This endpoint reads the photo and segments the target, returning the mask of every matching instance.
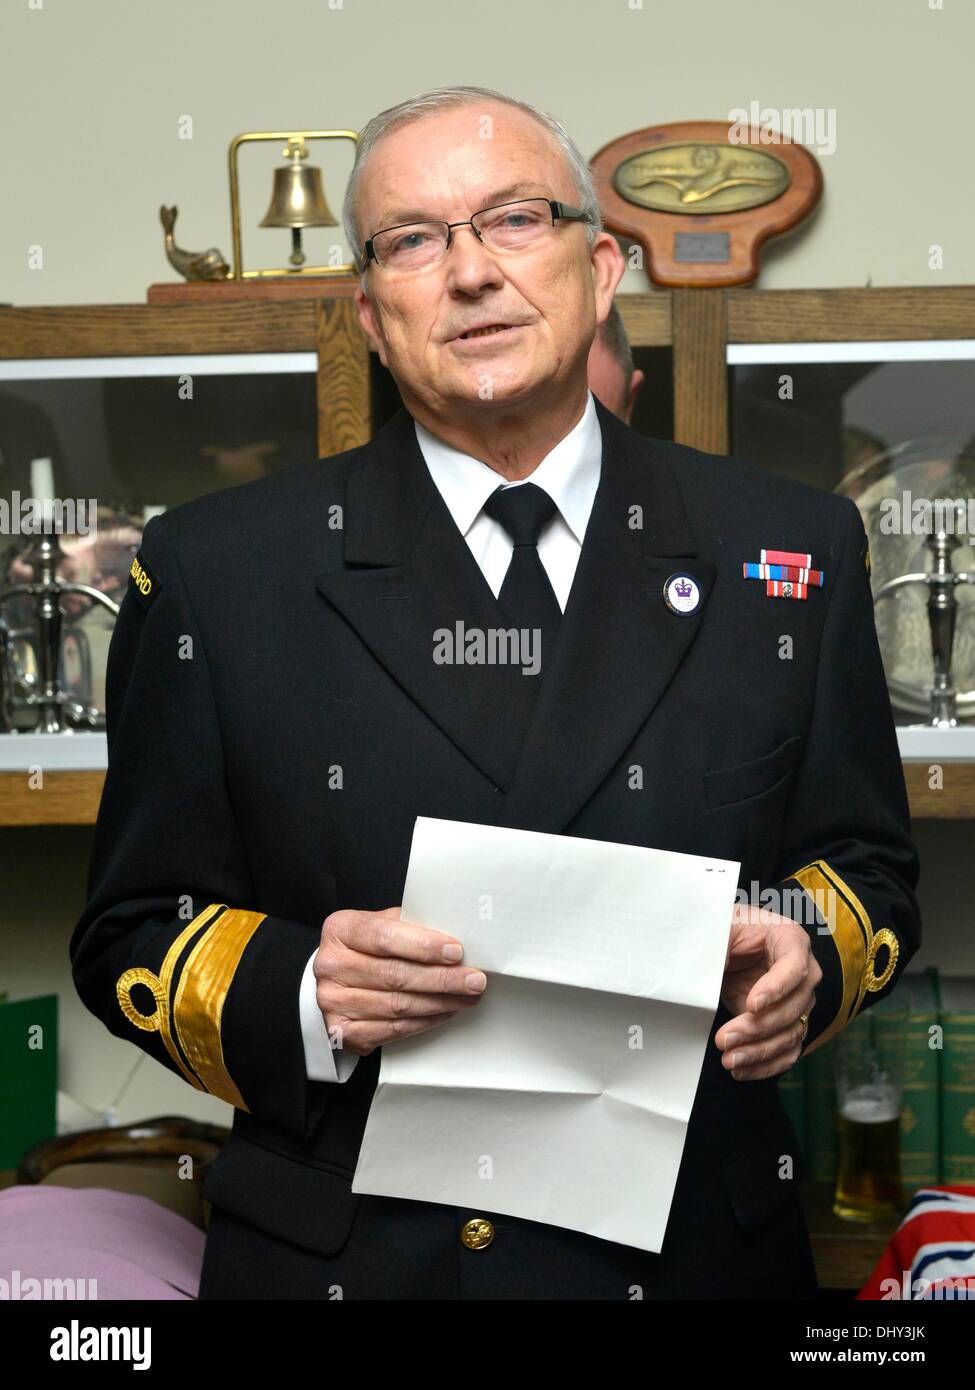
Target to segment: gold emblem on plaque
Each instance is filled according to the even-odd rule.
[[[613,186],[619,194],[634,205],[658,211],[706,214],[743,211],[776,200],[789,186],[792,177],[786,164],[767,152],[750,146],[731,147],[710,142],[685,142],[642,151],[620,163],[613,176]]]

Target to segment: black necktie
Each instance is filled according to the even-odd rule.
[[[498,598],[499,605],[510,623],[519,628],[540,631],[542,669],[553,648],[562,616],[558,601],[538,553],[537,544],[541,531],[558,509],[549,494],[531,482],[516,486],[499,487],[484,504],[484,512],[503,527],[512,540],[514,549]]]

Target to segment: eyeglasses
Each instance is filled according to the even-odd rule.
[[[469,225],[482,243],[494,251],[519,251],[539,242],[550,234],[557,219],[589,222],[589,213],[559,201],[543,198],[534,198],[507,203],[478,211],[469,219],[459,222],[431,221],[403,224],[382,230],[366,241],[360,263],[360,270],[364,270],[373,259],[380,268],[407,272],[426,268],[439,262],[450,247],[453,228]]]

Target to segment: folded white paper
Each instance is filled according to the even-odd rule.
[[[353,1181],[353,1191],[438,1202],[550,1223],[657,1253],[661,1249],[689,1120],[720,991],[740,866],[738,862],[633,846],[422,817],[416,821],[401,918],[448,933],[464,943],[464,965],[485,969],[489,983],[478,1005],[423,1033],[386,1045]]]

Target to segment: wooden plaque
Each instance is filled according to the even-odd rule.
[[[606,228],[642,245],[648,274],[653,284],[670,288],[728,287],[753,283],[759,271],[758,251],[764,242],[795,227],[812,211],[821,197],[823,181],[819,163],[809,151],[777,132],[728,122],[702,121],[664,125],[636,131],[604,146],[590,161]]]

